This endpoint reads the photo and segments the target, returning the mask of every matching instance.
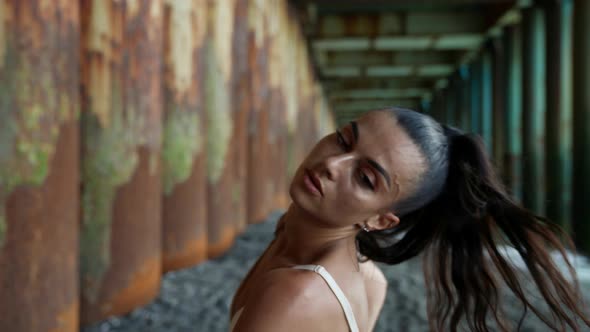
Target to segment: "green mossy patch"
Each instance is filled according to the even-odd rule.
[[[164,192],[167,195],[171,194],[176,185],[185,181],[190,177],[195,158],[200,152],[202,148],[202,139],[200,129],[200,121],[199,116],[196,112],[188,110],[183,110],[176,105],[170,105],[164,124],[162,154],[162,180]]]
[[[5,49],[4,66],[0,72],[0,76],[7,78],[0,81],[0,139],[0,206],[0,247],[2,246],[7,228],[3,207],[8,196],[15,188],[23,185],[36,186],[42,185],[50,172],[49,166],[55,151],[60,128],[62,123],[70,119],[70,113],[62,108],[71,105],[67,91],[60,91],[51,72],[38,72],[34,70],[39,67],[30,62],[15,50],[9,40]]]
[[[85,154],[82,159],[82,170],[81,174],[83,185],[81,201],[82,209],[82,224],[80,238],[80,265],[84,296],[91,301],[96,301],[99,291],[100,281],[110,265],[110,240],[113,204],[116,194],[117,188],[129,181],[138,165],[137,144],[139,140],[129,128],[128,121],[123,116],[121,111],[111,113],[111,121],[109,126],[105,128],[101,127],[97,117],[91,112],[84,112],[81,117],[82,125],[85,134],[83,138]]]

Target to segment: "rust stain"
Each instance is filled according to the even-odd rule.
[[[221,235],[219,236],[219,240],[214,243],[208,242],[208,256],[210,259],[218,257],[224,253],[231,246],[234,241],[235,235],[235,229],[231,226],[227,226],[221,230]]]
[[[60,127],[55,154],[50,161],[48,177],[40,187],[30,186],[18,186],[6,199],[6,217],[8,228],[5,245],[0,252],[0,288],[2,292],[0,299],[0,311],[2,315],[0,322],[0,331],[48,331],[61,322],[55,320],[61,317],[65,327],[59,331],[72,332],[77,331],[76,319],[78,311],[67,308],[78,301],[77,260],[76,254],[78,243],[77,227],[78,223],[78,145],[77,122],[69,121]],[[49,247],[52,255],[46,254]]]
[[[174,252],[168,251],[163,258],[163,272],[166,272],[183,268],[198,264],[199,262],[204,261],[207,257],[207,238],[204,233],[199,238],[186,242],[184,247]]]
[[[57,315],[56,320],[58,326],[47,331],[49,332],[65,332],[67,331],[74,332],[79,330],[79,315],[78,317],[79,309],[79,303],[76,299],[76,301],[72,303],[64,310]]]
[[[147,259],[128,280],[125,286],[111,299],[100,306],[102,316],[104,317],[126,313],[137,307],[145,305],[151,302],[158,292],[161,279],[161,267],[160,256]]]

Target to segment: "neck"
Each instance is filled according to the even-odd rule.
[[[296,264],[309,264],[327,259],[341,259],[349,261],[357,267],[355,236],[358,231],[353,225],[339,227],[327,224],[323,221],[316,218],[292,203],[287,211],[282,217],[280,222],[284,224],[284,228],[277,236],[277,240],[279,244],[278,255],[286,261]]]

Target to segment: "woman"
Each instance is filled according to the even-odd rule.
[[[498,250],[499,244],[507,243],[520,253],[554,318],[538,315],[550,328],[559,332],[567,326],[578,332],[580,323],[590,326],[581,306],[577,284],[570,284],[551,259],[550,251],[556,249],[568,260],[558,237],[569,239],[558,227],[520,207],[509,198],[494,174],[481,143],[475,137],[441,125],[428,116],[404,108],[369,112],[318,142],[294,175],[289,192],[293,202],[278,224],[275,238],[251,270],[236,293],[231,311],[233,331],[372,331],[384,301],[387,284],[383,274],[372,261],[397,264],[424,252],[424,270],[428,288],[428,309],[431,331],[456,331],[464,323],[471,331],[488,331],[490,316],[501,331],[512,331],[516,328],[502,321],[499,308],[498,282],[501,278],[529,310],[539,313],[525,296],[517,271]],[[570,273],[575,277],[572,267],[568,264]]]

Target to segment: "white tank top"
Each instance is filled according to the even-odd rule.
[[[349,328],[350,332],[359,332],[358,326],[353,313],[352,308],[344,293],[333,278],[329,273],[323,266],[319,265],[298,265],[291,268],[297,269],[313,271],[320,275],[326,282],[330,288],[337,298],[344,312]],[[241,315],[244,309],[244,306],[237,311],[231,319],[230,326],[230,332],[232,331]]]

